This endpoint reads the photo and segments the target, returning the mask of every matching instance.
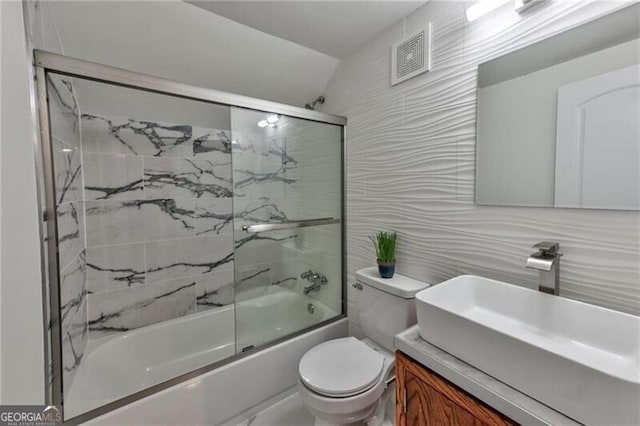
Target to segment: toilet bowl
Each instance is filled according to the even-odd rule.
[[[302,400],[313,415],[320,420],[317,424],[328,424],[337,425],[350,424],[366,420],[376,420],[367,422],[371,425],[381,425],[384,417],[384,405],[387,399],[383,397],[385,393],[392,396],[394,389],[385,383],[393,374],[395,362],[392,354],[379,352],[369,345],[353,337],[332,340],[318,345],[304,355],[299,364],[298,392]]]
[[[357,423],[373,426],[381,426],[385,418],[385,407],[393,405],[395,389],[393,382],[395,362],[393,354],[393,336],[416,323],[414,297],[416,292],[426,288],[429,284],[398,275],[391,279],[380,279],[376,268],[367,268],[357,272],[356,277],[358,285],[354,287],[361,290],[358,303],[360,324],[366,336],[362,341],[352,337],[336,339],[322,343],[309,350],[300,360],[299,367],[298,393],[308,409],[316,418],[316,425],[345,425]],[[386,416],[393,419],[393,411]]]

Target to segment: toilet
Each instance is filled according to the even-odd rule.
[[[300,359],[299,368],[298,393],[309,411],[316,417],[315,425],[346,425],[356,423],[377,426],[384,424],[386,406],[395,406],[393,380],[395,367],[393,340],[394,335],[416,324],[415,293],[429,286],[429,284],[396,274],[392,279],[381,279],[375,266],[357,271],[354,287],[361,292],[358,298],[358,319],[364,335],[362,340],[351,337],[330,340],[312,348]]]

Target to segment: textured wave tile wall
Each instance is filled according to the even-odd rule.
[[[635,314],[640,314],[640,214],[635,212],[475,206],[474,199],[475,116],[477,65],[623,6],[621,2],[550,1],[518,16],[509,4],[471,24],[465,21],[463,3],[431,1],[402,21],[389,28],[341,63],[327,89],[324,111],[348,116],[347,165],[347,256],[349,280],[353,280],[355,271],[376,262],[367,236],[379,229],[398,230],[401,239],[398,260],[399,273],[434,283],[462,274],[471,273],[533,287],[537,281],[536,272],[524,268],[525,259],[532,251],[531,245],[543,239],[559,240],[564,254],[561,266],[561,295]],[[428,22],[433,22],[433,66],[431,71],[392,88],[390,84],[390,45]],[[357,318],[357,292],[349,286],[349,312],[353,334],[360,334]]]

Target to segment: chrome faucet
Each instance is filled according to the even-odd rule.
[[[539,283],[538,290],[542,292],[555,295],[559,295],[559,282],[560,260],[562,254],[558,252],[560,243],[552,241],[543,241],[532,246],[539,251],[532,254],[527,258],[526,267],[537,270],[539,274]]]
[[[310,294],[308,293],[319,291],[322,285],[327,284],[328,280],[325,275],[314,274],[311,281],[312,283],[311,285],[304,287],[303,292],[306,295]]]

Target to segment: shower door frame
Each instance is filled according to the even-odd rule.
[[[311,121],[341,126],[341,260],[341,313],[335,317],[225,359],[177,376],[91,410],[65,421],[65,424],[76,424],[84,422],[152,394],[270,347],[328,324],[341,320],[347,316],[346,265],[346,206],[345,201],[346,173],[346,117],[339,116],[289,105],[177,82],[163,78],[35,49],[34,54],[34,65],[36,80],[36,102],[39,121],[39,141],[36,145],[36,170],[37,174],[42,258],[41,265],[43,277],[42,289],[43,295],[45,365],[45,387],[51,376],[51,390],[45,389],[46,403],[59,406],[64,410],[63,392],[62,333],[61,326],[57,215],[55,175],[48,103],[47,74],[52,73],[196,101],[279,114]]]

